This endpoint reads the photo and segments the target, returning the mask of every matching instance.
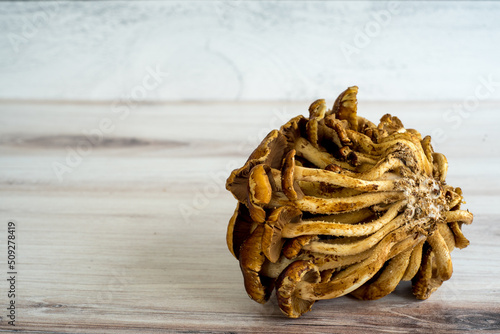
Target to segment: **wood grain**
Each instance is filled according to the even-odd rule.
[[[497,83],[500,77],[498,38],[500,31],[500,3],[493,1],[395,1],[274,1],[150,1],[128,0],[119,4],[108,1],[45,2],[15,1],[0,1],[0,60],[0,99],[113,100],[133,95],[134,88],[142,84],[152,68],[168,73],[159,86],[142,96],[146,101],[263,100],[287,99],[308,100],[344,90],[347,85],[360,84],[365,98],[388,100],[464,99],[475,94],[477,85],[490,80],[490,95],[483,88],[479,94],[500,100],[500,90]]]
[[[307,112],[308,103],[187,104],[141,105],[122,121],[105,105],[0,103],[0,283],[0,330],[10,330],[5,316],[6,290],[6,224],[10,219],[16,221],[18,238],[17,328],[26,332],[49,333],[257,332],[300,332],[457,333],[477,331],[495,333],[500,332],[500,272],[498,239],[500,235],[500,174],[498,168],[500,157],[498,124],[500,103],[483,104],[457,130],[443,120],[441,113],[454,102],[432,103],[360,103],[361,114],[375,121],[387,112],[399,115],[406,125],[430,134],[437,126],[446,129],[447,139],[434,145],[436,150],[446,154],[450,164],[448,182],[463,189],[468,208],[475,214],[474,223],[463,230],[471,242],[469,248],[452,252],[454,276],[426,301],[417,301],[411,294],[408,283],[401,284],[394,293],[380,300],[365,302],[346,297],[316,303],[311,311],[295,321],[281,315],[274,297],[264,306],[251,301],[245,293],[238,264],[224,245],[226,227],[236,202],[224,188],[224,182],[231,169],[243,163],[253,148],[268,131],[294,115]],[[94,129],[105,116],[114,120],[115,129],[103,137],[71,172],[64,174],[61,183],[52,169],[53,162],[65,163],[68,148],[76,148],[86,138],[82,131]]]

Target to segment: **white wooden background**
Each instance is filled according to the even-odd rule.
[[[149,68],[158,68],[169,74],[160,87],[138,96],[147,100],[307,100],[330,95],[356,83],[363,88],[365,98],[371,100],[461,100],[474,92],[482,77],[492,76],[496,82],[500,82],[500,3],[471,1],[243,1],[130,1],[72,2],[51,1],[47,2],[0,2],[0,99],[112,100],[129,96],[135,86],[140,85]],[[500,98],[498,86],[490,98]]]
[[[363,46],[358,39],[367,28],[376,29],[377,18],[394,8],[389,2],[221,1],[183,2],[178,1],[78,2],[0,2],[0,283],[0,332],[9,330],[3,310],[6,302],[5,263],[6,221],[15,220],[18,225],[18,330],[35,333],[282,332],[330,332],[427,333],[500,332],[500,272],[498,239],[500,235],[500,131],[500,66],[500,2],[399,2],[398,9]],[[455,274],[428,301],[415,301],[406,283],[380,301],[362,302],[348,297],[319,302],[302,318],[292,321],[282,316],[273,298],[265,307],[251,301],[245,293],[238,264],[225,247],[225,230],[236,201],[223,187],[230,170],[242,164],[264,136],[297,114],[305,114],[311,101],[324,97],[330,106],[341,91],[353,83],[359,86],[359,114],[375,121],[388,112],[399,116],[406,126],[432,135],[434,148],[447,156],[450,163],[448,182],[463,189],[468,208],[475,214],[474,224],[463,228],[472,245],[452,253]],[[356,47],[359,52],[346,57],[340,47]]]

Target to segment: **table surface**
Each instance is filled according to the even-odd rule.
[[[449,113],[455,102],[359,102],[359,114],[375,121],[388,112],[399,116],[408,128],[417,128],[424,134],[438,134],[434,149],[447,155],[450,165],[447,183],[463,188],[467,208],[476,215],[473,224],[464,228],[464,233],[471,241],[470,247],[452,252],[454,276],[426,301],[417,301],[412,295],[408,283],[401,284],[391,295],[376,301],[360,301],[349,297],[317,302],[310,313],[292,321],[282,315],[273,296],[265,306],[251,301],[245,293],[238,263],[227,250],[225,239],[227,223],[236,203],[232,195],[224,189],[225,179],[233,168],[241,165],[267,132],[297,114],[306,114],[308,103],[211,103],[149,104],[118,109],[113,103],[92,104],[7,102],[0,104],[0,275],[1,330],[9,330],[5,308],[7,304],[7,221],[16,222],[17,261],[16,300],[16,329],[37,332],[133,333],[173,331],[236,332],[379,332],[383,333],[434,332],[452,333],[476,331],[499,333],[500,329],[500,249],[497,241],[500,234],[500,159],[499,102],[484,102],[467,115]]]

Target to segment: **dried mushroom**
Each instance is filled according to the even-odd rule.
[[[239,202],[228,226],[227,241],[230,251],[239,260],[248,296],[260,303],[265,303],[275,289],[280,310],[289,317],[296,318],[309,311],[316,300],[329,299],[348,294],[364,300],[378,299],[392,292],[401,280],[411,280],[413,293],[419,299],[426,299],[445,281],[450,279],[453,270],[450,253],[455,247],[464,249],[469,243],[462,233],[462,225],[472,223],[473,214],[461,209],[462,191],[445,183],[448,164],[445,156],[433,151],[429,136],[422,138],[417,130],[405,129],[399,118],[386,114],[377,125],[357,115],[357,87],[350,87],[337,98],[332,109],[328,110],[324,100],[317,100],[309,107],[310,117],[296,116],[278,130],[273,130],[254,151],[243,167],[233,171],[227,181],[226,187]]]

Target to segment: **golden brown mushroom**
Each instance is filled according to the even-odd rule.
[[[250,298],[260,303],[265,303],[269,298],[274,286],[274,279],[261,275],[260,272],[265,260],[261,247],[261,242],[263,230],[263,225],[259,225],[245,241],[242,245],[240,251],[240,258],[239,256],[241,270],[243,275],[245,288]]]
[[[227,231],[226,240],[228,248],[235,258],[239,260],[239,254],[241,246],[255,228],[255,224],[251,218],[248,210],[245,206],[238,202],[237,206],[232,217],[229,222]]]
[[[390,226],[390,222],[397,222],[395,218],[401,208],[405,203],[400,201],[400,204],[392,207],[381,218],[362,224],[349,224],[334,222],[322,221],[302,220],[302,211],[294,207],[288,206],[283,206],[276,209],[271,213],[264,227],[262,242],[263,251],[267,258],[272,262],[276,262],[281,254],[281,249],[286,239],[294,238],[306,235],[330,235],[342,237],[358,237],[371,235],[371,237],[356,243],[349,245],[349,251],[344,243],[340,246],[346,249],[342,252],[337,249],[331,251],[332,243],[327,244],[329,247],[322,242],[318,242],[320,249],[315,249],[315,243],[309,243],[306,249],[319,252],[324,254],[349,255],[360,252],[371,247],[379,241],[395,227],[396,223]],[[361,250],[353,245],[359,246],[360,243],[366,248]],[[385,225],[388,228],[382,229]]]
[[[416,130],[406,129],[398,118],[387,114],[382,116],[378,125],[357,115],[357,87],[350,87],[335,100],[332,110],[327,110],[325,100],[317,100],[309,107],[309,118],[297,116],[267,136],[253,153],[243,167],[232,172],[226,185],[239,203],[228,226],[227,241],[230,251],[239,259],[246,290],[251,298],[262,303],[267,300],[275,285],[280,309],[289,317],[298,317],[309,310],[316,300],[334,298],[350,293],[360,299],[378,299],[392,292],[401,280],[412,280],[412,291],[418,299],[428,298],[440,285],[451,277],[453,270],[450,252],[454,249],[466,247],[469,243],[462,231],[462,224],[472,224],[473,214],[460,208],[463,199],[461,189],[446,184],[448,162],[443,154],[434,152],[429,135],[424,137]]]
[[[281,311],[291,318],[297,318],[310,310],[315,301],[316,300],[307,300],[302,298],[296,293],[298,285],[302,282],[307,282],[312,284],[320,282],[320,274],[316,266],[309,261],[303,261],[299,260],[294,262],[285,269],[279,277],[276,292],[278,303]]]
[[[255,192],[267,186],[273,186],[274,182],[272,177],[266,179],[261,173],[263,169],[270,173],[270,168],[280,168],[282,157],[287,146],[286,138],[276,130],[272,130],[250,156],[244,166],[232,172],[226,183],[226,187],[240,203],[244,203],[249,209],[252,216],[256,221],[263,222],[265,218],[265,213],[261,206],[267,199],[264,193],[259,193],[259,197],[255,199]],[[256,167],[261,164],[263,167]],[[251,190],[255,191],[252,194]]]

